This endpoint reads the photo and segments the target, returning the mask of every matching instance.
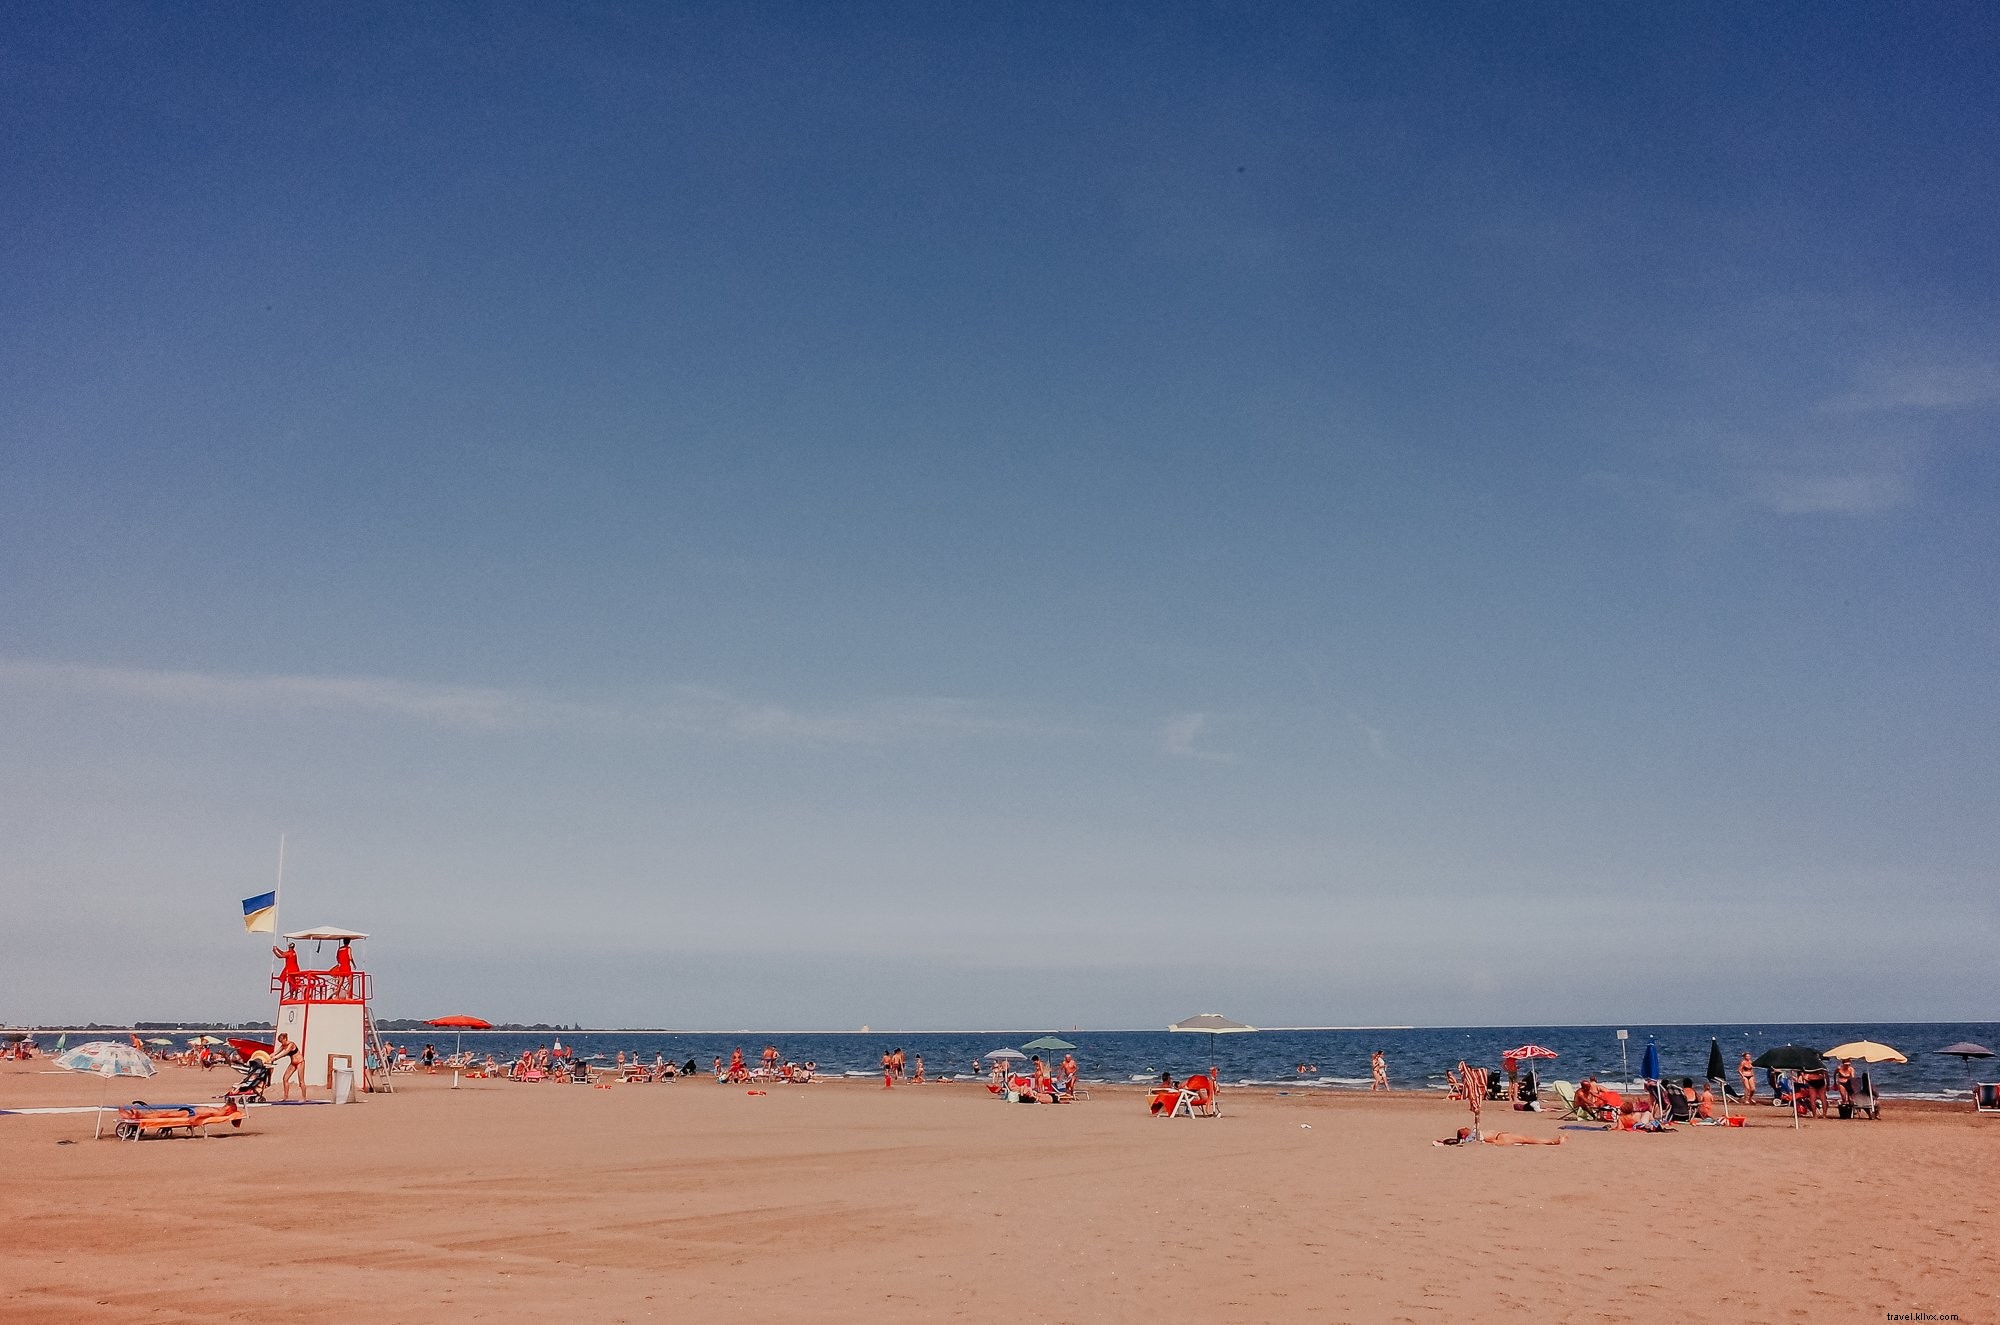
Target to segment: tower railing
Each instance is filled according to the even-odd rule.
[[[271,991],[279,995],[281,1003],[369,1003],[372,983],[367,972],[355,970],[346,972],[318,971],[281,972],[272,976],[270,984]]]

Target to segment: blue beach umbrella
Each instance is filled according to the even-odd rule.
[[[1654,1039],[1650,1036],[1642,1061],[1642,1077],[1650,1081],[1658,1081],[1661,1077],[1661,1069],[1658,1049]]]

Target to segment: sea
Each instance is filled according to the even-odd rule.
[[[1733,1085],[1739,1056],[1793,1043],[1821,1050],[1866,1039],[1904,1052],[1909,1063],[1869,1065],[1878,1095],[1964,1101],[1974,1080],[2000,1080],[2000,1059],[1966,1061],[1934,1052],[1959,1041],[2000,1047],[2000,1023],[1896,1023],[1864,1022],[1605,1026],[1525,1026],[1273,1029],[1216,1036],[1155,1030],[875,1031],[853,1032],[490,1031],[464,1033],[464,1049],[505,1060],[557,1040],[599,1063],[615,1062],[619,1052],[643,1062],[694,1060],[704,1071],[739,1047],[754,1067],[765,1044],[775,1044],[786,1061],[815,1063],[820,1075],[878,1077],[881,1054],[896,1047],[923,1058],[929,1079],[983,1077],[989,1052],[1016,1049],[1047,1035],[1074,1043],[1082,1080],[1090,1083],[1137,1082],[1217,1067],[1223,1082],[1304,1091],[1367,1090],[1371,1051],[1383,1051],[1392,1088],[1446,1090],[1446,1072],[1461,1061],[1498,1070],[1503,1052],[1529,1043],[1555,1050],[1558,1058],[1536,1064],[1543,1081],[1596,1076],[1607,1083],[1634,1081],[1649,1041],[1658,1046],[1664,1076],[1703,1078],[1712,1038],[1720,1047]],[[383,1032],[384,1040],[416,1056],[426,1042],[449,1055],[459,1042],[455,1031]]]

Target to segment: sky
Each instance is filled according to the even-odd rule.
[[[380,1014],[699,1028],[1148,1027],[1210,1009],[1263,1025],[1990,1018],[2000,830],[2000,241],[2000,13],[1985,5],[1467,5],[77,5],[9,8],[0,43],[0,1023],[269,1017],[268,941],[241,931],[239,900],[283,882],[279,923],[364,929]]]

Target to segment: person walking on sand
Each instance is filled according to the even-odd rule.
[[[1370,1090],[1388,1092],[1389,1086],[1385,1057],[1383,1051],[1378,1048],[1371,1054],[1371,1079]]]
[[[881,1063],[883,1075],[884,1089],[893,1089],[896,1071],[893,1051],[885,1049],[881,1057]]]
[[[308,1098],[303,1061],[298,1045],[294,1044],[285,1033],[278,1033],[271,1066],[281,1069],[281,1100],[288,1100],[290,1088],[296,1077],[302,1103]]]
[[[1742,1083],[1744,1102],[1747,1105],[1756,1103],[1755,1076],[1755,1068],[1752,1056],[1746,1048],[1739,1059],[1738,1072]]]

